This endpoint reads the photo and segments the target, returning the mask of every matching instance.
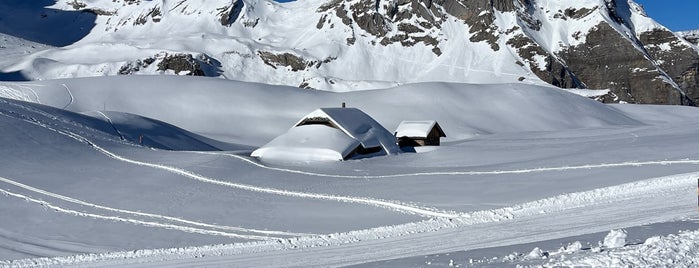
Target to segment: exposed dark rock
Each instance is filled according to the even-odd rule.
[[[643,33],[639,36],[639,40],[643,43],[646,50],[649,54],[660,66],[681,88],[685,92],[689,99],[696,103],[699,101],[699,86],[697,72],[699,65],[699,54],[691,47],[685,44],[676,36],[667,30],[657,29],[655,30]]]
[[[377,8],[378,0],[362,0],[350,6],[351,13],[353,19],[361,29],[375,36],[380,37],[385,36],[387,32],[391,30],[383,15],[378,12]]]
[[[237,0],[229,6],[225,6],[217,9],[220,19],[220,23],[224,26],[229,26],[236,22],[240,16],[244,7],[244,2],[241,0]]]
[[[246,27],[248,27],[252,28],[256,27],[259,22],[259,20],[261,19],[257,18],[254,20],[249,20],[243,21],[243,25]]]
[[[79,10],[84,8],[88,5],[82,2],[76,1],[78,0],[72,0],[74,1],[70,1],[66,3],[70,5],[76,10]]]
[[[89,13],[99,16],[112,16],[116,14],[118,12],[114,11],[108,11],[96,8],[87,8],[80,11],[84,12]]]
[[[135,20],[133,24],[134,26],[138,25],[142,25],[146,23],[147,22],[149,17],[151,18],[153,22],[157,22],[156,23],[160,21],[162,17],[162,14],[159,6],[155,6],[147,11],[147,12],[143,13]]]
[[[319,7],[316,11],[316,12],[320,13],[328,11],[332,9],[335,9],[340,6],[340,4],[344,1],[342,0],[331,0],[333,1],[329,1]]]
[[[497,33],[498,29],[494,23],[495,19],[492,12],[486,12],[477,17],[475,21],[468,25],[472,26],[471,27],[469,32],[473,34],[469,40],[473,42],[477,42],[486,41],[491,47],[494,51],[498,51],[500,46],[496,43],[499,38]]]
[[[699,45],[699,31],[696,31],[692,32],[682,32],[678,33],[681,37],[692,44],[697,45]]]
[[[158,64],[158,70],[164,71],[167,70],[171,70],[178,74],[184,72],[185,75],[198,76],[204,76],[205,74],[199,62],[190,54],[178,54],[168,55],[166,54],[162,60]]]
[[[556,86],[563,88],[586,88],[585,84],[580,81],[571,71],[556,58],[549,54],[528,37],[520,34],[508,40],[507,44],[517,50],[520,57],[529,64],[531,71],[544,81]],[[546,58],[546,66],[538,66],[537,58]],[[516,62],[521,66],[525,66],[524,62]]]
[[[298,56],[289,53],[275,54],[271,52],[263,51],[258,51],[259,56],[261,57],[264,63],[276,69],[276,68],[281,66],[290,67],[292,71],[305,70],[308,64],[304,59]]]
[[[127,75],[136,73],[142,69],[147,67],[155,61],[155,58],[150,57],[142,60],[138,60],[134,62],[130,62],[122,66],[118,72],[118,74],[123,75]]]
[[[413,46],[420,42],[432,47],[432,51],[437,55],[441,55],[441,51],[437,46],[439,42],[435,33],[428,34],[427,30],[440,29],[442,21],[446,18],[441,9],[430,0],[400,0],[393,2],[388,2],[373,0],[360,0],[356,1],[329,1],[316,10],[323,13],[315,27],[321,29],[328,21],[327,16],[333,13],[352,31],[352,35],[346,38],[347,44],[352,45],[356,43],[355,28],[380,39],[379,44],[386,45],[399,43],[403,46]],[[422,20],[412,20],[413,16],[416,16]],[[376,40],[371,40],[370,44],[376,44]]]
[[[317,24],[316,23],[316,28],[318,29],[322,29],[324,25],[327,18],[327,15],[322,15],[319,20]]]
[[[624,101],[631,103],[680,104],[686,104],[686,101],[678,90],[664,81],[663,76],[650,61],[648,61],[643,53],[634,47],[632,43],[625,39],[615,30],[605,23],[600,23],[587,36],[587,43],[595,46],[584,44],[568,48],[559,55],[566,64],[568,69],[573,73],[590,88],[610,89],[613,97],[608,97],[603,101],[610,102]]]
[[[583,8],[579,9],[567,9],[566,11],[566,15],[571,18],[574,19],[581,19],[591,14],[599,8],[595,7],[592,9]]]

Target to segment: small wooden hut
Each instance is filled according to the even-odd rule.
[[[440,146],[440,137],[447,137],[437,121],[430,120],[428,121],[402,121],[394,134],[398,140],[399,146],[402,147],[431,146]]]

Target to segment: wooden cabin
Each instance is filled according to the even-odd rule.
[[[378,155],[387,155],[400,153],[395,136],[367,114],[357,108],[320,108],[310,113],[300,120],[289,130],[258,149],[252,152],[251,156],[260,158],[308,161],[346,160],[352,158],[360,158]]]
[[[428,121],[402,121],[393,135],[398,139],[399,147],[433,146],[439,146],[441,137],[447,137],[437,121],[432,120]]]

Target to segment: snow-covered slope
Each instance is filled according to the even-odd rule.
[[[35,53],[2,70],[7,73],[18,72],[30,79],[43,79],[126,74],[179,74],[202,75],[238,80],[339,91],[348,91],[392,87],[399,84],[422,82],[499,83],[551,84],[565,88],[612,89],[603,100],[611,102],[691,104],[699,91],[692,75],[685,74],[699,59],[697,49],[647,16],[639,5],[632,1],[620,0],[551,1],[547,0],[455,1],[428,2],[412,1],[386,2],[367,0],[327,1],[318,0],[281,3],[267,0],[151,1],[58,1],[49,8],[41,9],[42,4],[26,5],[14,0],[2,4],[5,10],[20,10],[25,13],[55,11],[95,23],[74,26],[71,34],[84,36],[72,44]],[[53,23],[49,15],[43,22]],[[88,34],[77,29],[90,29]]]
[[[0,164],[0,212],[5,215],[0,222],[0,265],[27,266],[43,264],[64,265],[265,266],[336,266],[469,249],[506,246],[608,231],[612,229],[685,219],[696,213],[697,128],[699,113],[694,107],[607,105],[553,88],[507,84],[485,85],[422,83],[391,89],[337,93],[214,79],[167,76],[122,76],[0,84],[0,93],[13,99],[0,99],[0,154],[4,156]],[[248,157],[250,150],[201,152],[152,150],[131,139],[122,140],[112,127],[132,133],[176,126],[201,134],[256,147],[285,131],[309,111],[343,102],[362,109],[390,130],[403,120],[437,120],[450,137],[435,150],[332,163],[269,164]],[[95,111],[106,110],[112,124]],[[410,98],[395,99],[397,91]]]
[[[161,120],[197,133],[236,143],[258,146],[283,133],[307,114],[320,107],[340,107],[342,102],[362,110],[384,125],[390,131],[394,131],[402,120],[438,120],[445,131],[452,134],[446,140],[461,140],[478,135],[508,132],[557,130],[603,126],[638,125],[638,121],[634,120],[610,107],[552,87],[531,86],[518,84],[496,84],[492,85],[435,83],[411,84],[389,89],[341,93],[300,90],[294,87],[283,87],[208,78],[144,76],[119,76],[115,77],[89,78],[39,81],[28,83],[0,83],[0,90],[7,96],[41,103],[78,112],[104,110],[128,112]],[[251,122],[256,122],[254,131],[239,131],[250,128]]]
[[[699,30],[690,30],[692,31],[688,31],[678,32],[677,34],[684,38],[686,40],[696,45],[699,45]]]

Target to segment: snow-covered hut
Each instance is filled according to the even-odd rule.
[[[305,116],[286,132],[251,153],[252,157],[262,158],[299,160],[303,161],[332,160],[345,160],[352,157],[387,154],[395,154],[400,152],[395,136],[367,114],[357,108],[320,108]]]
[[[431,146],[440,146],[440,137],[447,137],[437,121],[431,120],[429,121],[402,121],[398,127],[394,135],[398,138],[399,147]]]

